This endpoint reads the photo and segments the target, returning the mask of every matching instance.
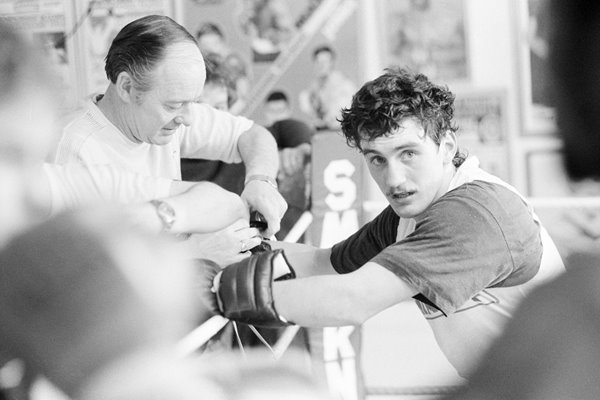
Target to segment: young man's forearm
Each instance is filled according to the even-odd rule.
[[[273,241],[270,246],[274,249],[283,249],[286,257],[289,263],[294,269],[298,278],[318,275],[337,274],[330,261],[331,249],[322,249],[312,246],[300,243],[291,243],[287,242]]]
[[[354,272],[341,275],[327,275],[288,280],[273,283],[273,298],[274,306],[279,314],[287,320],[302,326],[319,327],[353,325],[359,325],[376,314],[393,305],[412,298],[418,292],[390,271],[375,263],[369,262]]]

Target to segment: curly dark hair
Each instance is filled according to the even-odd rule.
[[[373,140],[381,136],[389,135],[401,126],[402,121],[408,118],[413,118],[420,122],[426,133],[438,146],[444,133],[448,131],[456,132],[458,128],[452,121],[454,113],[454,95],[447,87],[434,84],[424,75],[419,73],[414,73],[406,69],[396,67],[386,69],[383,75],[363,85],[359,91],[353,96],[350,108],[344,108],[339,121],[348,145],[362,151],[360,144],[361,140]],[[458,150],[453,160],[454,166],[459,166],[467,156]]]

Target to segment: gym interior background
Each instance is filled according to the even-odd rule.
[[[300,93],[313,79],[312,51],[325,43],[336,51],[335,67],[358,86],[375,77],[387,66],[401,63],[426,74],[435,81],[447,84],[456,95],[456,114],[461,145],[480,159],[484,168],[507,181],[529,197],[564,256],[584,241],[592,241],[600,237],[599,209],[594,208],[600,185],[596,182],[569,183],[561,165],[561,143],[556,133],[552,96],[546,77],[544,0],[283,0],[277,5],[291,23],[282,37],[262,36],[255,28],[260,16],[251,14],[259,0],[9,0],[0,2],[0,16],[42,42],[63,82],[64,92],[57,95],[66,119],[82,100],[106,88],[103,61],[113,36],[127,23],[146,14],[168,14],[194,34],[201,25],[210,21],[221,28],[228,46],[247,63],[250,86],[244,102],[233,111],[264,124],[263,103],[268,92],[277,88],[289,94],[295,118],[310,120],[301,107]],[[434,398],[462,382],[438,350],[427,325],[411,305],[400,305],[380,314],[362,327],[359,345],[351,332],[340,331],[323,333],[319,340],[338,344],[332,358],[319,360],[341,398],[403,399]],[[313,143],[313,219],[309,229],[317,245],[328,245],[379,211],[385,202],[363,168],[361,158],[345,150],[333,150],[342,139],[328,132],[320,132]],[[324,177],[334,161],[348,161],[335,164],[344,181],[334,192]],[[347,199],[332,206],[323,199],[332,195]],[[327,219],[332,211],[338,218]]]

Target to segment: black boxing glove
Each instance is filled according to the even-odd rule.
[[[259,212],[254,210],[250,212],[249,222],[249,226],[252,227],[256,228],[260,231],[262,231],[268,228],[268,224],[266,220],[263,215]]]
[[[274,251],[255,254],[220,271],[214,276],[211,291],[214,293],[220,314],[229,319],[257,326],[268,327],[280,327],[292,324],[277,313],[274,304],[272,286],[273,281],[277,281],[296,278],[296,274],[285,257],[283,250],[279,249]]]
[[[255,254],[272,251],[272,249],[268,241],[263,239],[260,244],[250,249],[251,254]]]

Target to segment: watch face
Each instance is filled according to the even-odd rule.
[[[157,213],[161,219],[164,225],[164,230],[169,230],[175,222],[176,216],[175,212],[171,205],[165,202],[161,201],[157,201],[155,204],[157,208]]]

